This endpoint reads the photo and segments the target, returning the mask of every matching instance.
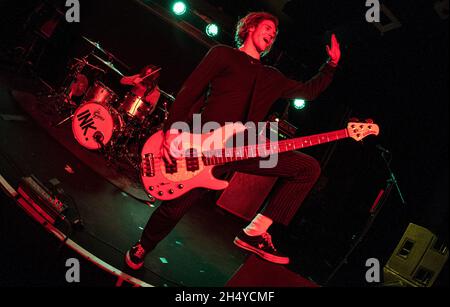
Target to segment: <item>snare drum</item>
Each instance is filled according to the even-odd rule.
[[[86,102],[77,108],[74,114],[72,124],[72,128],[75,139],[77,140],[79,144],[88,149],[95,150],[102,148],[101,144],[106,145],[116,138],[121,131],[124,124],[122,117],[114,108],[95,102]]]
[[[83,102],[94,102],[105,105],[105,106],[110,105],[111,105],[116,101],[118,96],[109,88],[105,86],[102,82],[98,81],[96,81],[92,87],[90,87],[85,96],[83,100]]]
[[[138,96],[131,92],[129,92],[124,98],[120,105],[119,109],[128,115],[127,116],[140,122],[144,122],[147,117],[153,112],[156,106],[156,103],[152,105],[152,104],[145,101],[142,97]]]

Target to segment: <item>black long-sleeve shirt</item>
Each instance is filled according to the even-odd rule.
[[[316,76],[306,82],[301,82],[289,79],[276,69],[269,66],[265,66],[259,61],[237,49],[222,45],[218,45],[211,48],[207,54],[185,82],[177,96],[175,101],[170,110],[169,116],[164,125],[164,130],[170,129],[171,125],[178,121],[191,122],[193,114],[202,112],[202,123],[213,120],[223,126],[227,122],[236,122],[240,121],[244,123],[248,121],[259,122],[265,118],[273,103],[280,98],[303,98],[309,101],[313,100],[326,89],[332,80],[335,68],[328,64],[324,64]]]

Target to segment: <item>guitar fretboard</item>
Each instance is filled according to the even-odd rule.
[[[275,142],[268,142],[263,144],[253,145],[209,151],[203,153],[203,161],[205,165],[222,165],[231,162],[250,159],[252,158],[267,157],[271,155],[310,147],[327,143],[349,137],[347,130],[344,129],[336,131],[320,134],[292,139]]]

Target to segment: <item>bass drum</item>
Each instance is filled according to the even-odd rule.
[[[124,126],[124,122],[120,114],[115,109],[96,102],[86,102],[77,108],[74,114],[72,125],[73,134],[78,143],[85,148],[92,150],[98,150],[114,141],[122,131]]]

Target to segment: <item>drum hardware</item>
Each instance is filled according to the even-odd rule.
[[[108,61],[105,60],[94,54],[93,53],[93,57],[100,61],[102,63],[109,68],[118,74],[122,77],[124,76],[122,72],[121,72],[116,68],[112,62]]]
[[[106,153],[105,146],[103,142],[104,140],[104,135],[100,132],[98,131],[93,134],[93,138],[98,145],[100,149],[101,152],[105,154]]]
[[[174,100],[175,102],[175,97],[160,89],[160,93],[173,102]]]
[[[81,96],[86,92],[80,104],[87,102],[95,102],[106,105],[111,105],[117,101],[118,97],[112,90],[99,81],[95,81],[93,85],[88,89],[88,82],[87,77],[80,73],[87,66],[99,71],[106,73],[104,70],[87,62],[88,55],[81,60],[76,58],[76,63],[72,65],[72,69],[75,69],[75,77],[71,78],[71,84],[62,90],[64,104],[59,106],[58,111],[61,115],[63,108],[68,106],[71,114],[78,106],[72,100],[72,96]],[[65,123],[69,120],[73,118],[73,113],[58,123],[53,126],[58,127]]]
[[[69,98],[71,101],[72,96],[79,97],[83,95],[87,89],[89,85],[89,83],[88,78],[83,74],[80,73],[75,76],[71,86],[70,87]]]
[[[87,60],[89,54],[80,59],[78,58],[74,58],[74,63],[68,66],[69,72],[70,72],[66,77],[65,86],[62,87],[60,91],[53,94],[47,96],[47,98],[56,98],[58,103],[56,109],[59,114],[65,114],[68,109],[71,114],[77,105],[72,99],[72,97],[79,97],[83,95],[86,91],[89,85],[88,79],[82,72],[85,67],[89,67],[95,70],[105,73],[103,69],[91,64]],[[63,120],[64,123],[70,117]],[[67,83],[67,80],[70,80],[70,83]],[[58,126],[62,123],[60,123],[56,126]]]
[[[107,56],[109,60],[110,61],[114,60],[124,67],[125,69],[130,70],[130,67],[128,66],[122,61],[115,56],[110,52],[103,48],[101,46],[99,42],[96,42],[84,36],[82,36],[83,39]]]
[[[115,161],[122,160],[126,162],[138,171],[140,166],[140,156],[141,146],[147,138],[162,127],[153,123],[155,122],[159,122],[159,116],[155,114],[149,115],[143,122],[137,119],[124,114],[126,121],[120,132],[116,136],[108,145],[108,151],[106,154],[106,159]]]
[[[39,77],[36,78],[47,88],[47,91],[40,91],[36,93],[36,96],[39,98],[45,96],[51,96],[56,94],[56,90],[49,84],[43,79]]]
[[[123,77],[123,75],[111,61],[107,61],[92,53],[82,58],[74,58],[74,64],[69,67],[72,72],[70,83],[62,92],[64,95],[82,98],[78,106],[73,104],[66,103],[63,105],[71,107],[71,114],[54,126],[59,127],[72,119],[72,131],[75,139],[79,144],[87,149],[100,152],[109,166],[120,166],[120,160],[137,171],[140,169],[140,151],[144,141],[152,134],[162,128],[163,119],[167,119],[169,102],[176,100],[173,96],[161,90],[160,91],[164,98],[157,103],[148,103],[142,98],[129,91],[117,105],[113,105],[118,101],[118,95],[103,83],[94,78],[95,82],[88,87],[87,78],[80,72],[87,67],[106,74],[105,70],[88,62],[88,56],[94,57],[109,69]],[[107,55],[111,59],[108,52],[94,42],[90,42]],[[144,79],[159,71],[160,68],[143,77]]]
[[[167,100],[164,100],[163,105],[163,107],[158,106],[156,109],[160,111],[164,114],[163,117],[163,121],[167,120],[169,113],[168,108],[168,104]],[[159,120],[159,115],[155,114],[154,116]]]
[[[119,145],[121,146],[112,147],[112,149],[107,158],[108,160],[113,161],[124,160],[136,170],[139,170],[139,166],[140,162],[139,159],[139,155],[130,151],[129,147],[124,145]]]
[[[93,86],[91,86],[84,97],[82,101],[82,103],[87,102],[96,102],[102,104],[106,106],[112,106],[118,99],[118,97],[116,93],[99,81],[95,81]]]
[[[80,64],[83,65],[87,66],[95,70],[98,70],[104,73],[106,73],[106,71],[94,65],[90,64],[87,60],[88,56],[92,54],[88,54],[88,55],[80,59],[78,58],[74,58],[75,61]],[[78,65],[77,64],[73,64],[71,68],[74,66]],[[84,69],[84,66],[83,67]]]
[[[121,160],[124,160],[135,169],[139,170],[139,161],[138,159],[139,155],[130,151],[131,145],[131,141],[135,133],[135,127],[126,124],[121,130],[107,145],[103,145],[103,150],[101,151],[104,155],[107,162],[110,167],[113,162],[117,162]]]
[[[57,104],[56,109],[57,113],[62,114],[67,114],[66,112],[72,113],[76,105],[72,100],[72,96],[81,96],[86,89],[89,83],[85,75],[81,74],[81,72],[87,64],[87,55],[81,59],[74,58],[75,63],[68,66],[71,72],[67,77],[66,75],[66,80],[70,79],[70,83],[66,86],[62,87],[60,92],[55,92],[55,94],[46,96],[49,98],[56,98],[58,102],[64,102]],[[58,127],[65,123],[74,116],[72,114],[52,126]],[[96,66],[90,65],[94,67]]]
[[[164,112],[164,121],[167,120],[169,112],[168,109],[168,104],[169,100],[172,104],[175,100],[175,97],[167,93],[160,89],[160,93],[166,98],[163,103],[163,108],[159,108]]]
[[[84,36],[82,36],[83,39],[96,48],[106,54],[107,54],[107,51],[102,48],[98,42],[93,41],[88,38]]]
[[[58,127],[62,125],[73,118],[74,115],[73,114],[65,118],[61,121],[53,125],[53,127]]]
[[[167,109],[168,104],[167,100],[164,100],[163,106],[165,107],[163,108],[164,114],[164,121],[168,119],[169,112],[168,111],[168,107]]]
[[[122,132],[124,125],[125,125],[121,115],[113,107],[96,102],[85,102],[76,109],[73,115],[72,126],[72,130],[75,138],[80,145],[91,150],[103,150],[108,146],[114,146],[117,138]]]
[[[126,94],[119,107],[119,110],[125,114],[129,118],[134,121],[137,121],[141,123],[145,121],[145,120],[154,110],[156,106],[156,103],[152,105],[151,103],[147,102],[144,98],[137,95],[131,92]]]

